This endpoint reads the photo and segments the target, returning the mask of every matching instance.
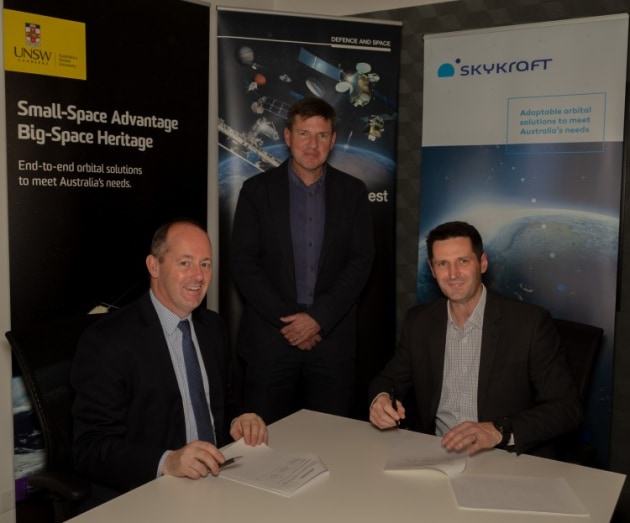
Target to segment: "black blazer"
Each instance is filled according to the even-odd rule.
[[[283,325],[279,318],[303,310],[297,303],[290,221],[288,164],[287,160],[281,166],[253,177],[244,182],[236,209],[232,239],[232,264],[234,281],[246,301],[241,324],[238,348],[246,360],[267,359],[288,345],[279,332]],[[325,359],[332,360],[348,359],[354,356],[356,333],[356,302],[370,274],[374,253],[373,225],[365,184],[356,178],[327,165],[325,188],[325,227],[314,300],[308,312],[321,326],[324,340],[315,347]]]
[[[488,291],[484,318],[478,384],[478,421],[491,421],[498,417],[511,417],[517,451],[552,456],[551,448],[540,447],[546,442],[577,427],[583,417],[575,383],[561,348],[559,335],[549,314],[543,309],[533,305],[507,299]],[[393,357],[370,385],[370,398],[381,392],[388,392],[393,385],[402,397],[413,388],[420,432],[435,434],[435,419],[442,388],[447,321],[447,301],[443,299],[433,303],[412,308],[404,320],[400,343]]]
[[[80,340],[71,375],[71,383],[77,393],[73,407],[75,468],[93,480],[123,492],[156,478],[160,457],[168,449],[178,449],[186,444],[185,424],[182,401],[170,355],[158,316],[147,292],[136,302],[105,317],[86,330]],[[231,366],[224,323],[218,314],[203,308],[193,312],[194,325],[209,381],[211,404],[219,446],[226,444],[229,438],[229,423],[236,411],[230,402]]]

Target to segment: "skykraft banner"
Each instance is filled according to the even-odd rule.
[[[400,53],[401,26],[397,23],[347,18],[311,17],[279,13],[220,9],[218,13],[219,109],[219,174],[220,196],[221,267],[229,267],[229,241],[236,203],[243,180],[281,163],[289,156],[283,137],[287,110],[293,102],[307,96],[322,97],[335,108],[338,116],[336,146],[329,160],[333,166],[359,178],[366,183],[374,219],[376,252],[372,275],[361,298],[359,324],[357,416],[367,416],[367,383],[388,358],[395,345],[395,261],[394,246],[395,224],[395,195],[398,88],[398,68]],[[221,309],[233,333],[240,317],[241,303],[227,271],[223,271],[221,281]]]
[[[419,253],[417,293],[419,303],[429,301],[439,292],[427,267],[424,237],[435,225],[450,220],[467,220],[481,231],[489,258],[489,268],[485,281],[489,288],[509,297],[542,305],[555,317],[601,326],[606,334],[589,395],[584,437],[596,445],[602,466],[607,463],[617,274],[628,19],[626,14],[611,16],[426,36]]]

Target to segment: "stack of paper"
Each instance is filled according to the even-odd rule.
[[[238,456],[243,456],[238,461],[222,470],[219,477],[234,481],[285,496],[290,496],[317,477],[328,474],[328,470],[318,457],[312,454],[295,454],[273,450],[266,445],[261,445],[254,447],[246,446],[242,439],[222,451],[227,459]]]
[[[385,464],[385,470],[436,469],[448,475],[458,507],[466,509],[501,511],[534,512],[548,514],[559,514],[588,516],[589,513],[564,478],[541,478],[500,475],[470,474],[465,473],[467,455],[465,451],[459,452],[447,451],[442,445],[439,437],[428,439],[407,431],[399,431]]]

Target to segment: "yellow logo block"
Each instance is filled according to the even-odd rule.
[[[84,23],[12,10],[4,9],[4,66],[6,71],[11,71],[85,80],[87,76],[86,53],[86,32]]]

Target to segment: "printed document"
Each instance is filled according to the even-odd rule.
[[[422,469],[436,469],[448,475],[458,508],[497,511],[532,512],[548,514],[559,514],[581,516],[586,516],[590,514],[564,478],[533,477],[466,473],[467,453],[449,451],[442,447],[440,437],[427,437],[408,431],[398,429],[394,439],[384,469],[388,471]]]
[[[414,432],[399,430],[397,436],[395,444],[391,449],[385,465],[385,470],[406,470],[427,468],[440,470],[450,476],[463,472],[466,466],[467,454],[463,452],[451,452],[442,447],[440,437],[435,437],[430,440],[426,438],[419,439]]]
[[[321,460],[315,455],[307,453],[291,453],[276,451],[264,444],[254,447],[247,446],[242,439],[222,450],[226,459],[233,457],[242,456],[238,461],[222,470],[219,477],[234,481],[288,497],[293,494],[316,478],[328,474],[328,470]]]

